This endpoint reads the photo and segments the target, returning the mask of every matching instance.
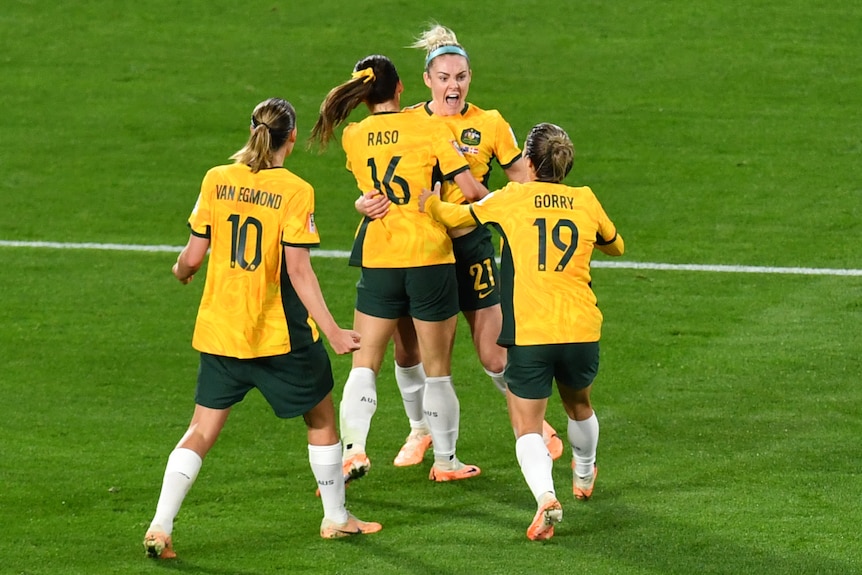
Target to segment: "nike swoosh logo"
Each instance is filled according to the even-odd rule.
[[[357,528],[355,531],[343,530],[339,529],[335,529],[336,532],[350,535],[361,534],[363,533],[361,529]]]
[[[493,293],[493,290],[486,292],[481,292],[478,294],[478,298],[481,299],[483,299],[487,297]]]

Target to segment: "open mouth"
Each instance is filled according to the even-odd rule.
[[[456,93],[450,93],[452,94],[447,94],[445,98],[445,102],[449,105],[453,105],[457,104],[460,100],[460,95]]]

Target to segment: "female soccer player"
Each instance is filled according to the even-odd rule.
[[[624,241],[589,187],[570,187],[562,183],[573,164],[574,148],[565,130],[546,122],[533,127],[525,141],[524,156],[531,175],[529,183],[512,183],[469,206],[446,203],[429,190],[423,190],[419,207],[450,228],[492,223],[504,239],[501,270],[503,329],[497,342],[509,349],[505,375],[509,390],[507,401],[516,441],[516,453],[522,472],[539,508],[526,534],[532,541],[552,538],[555,524],[562,520],[562,508],[556,496],[552,475],[552,460],[541,436],[542,422],[555,379],[568,419],[568,438],[573,450],[573,495],[583,501],[591,496],[597,471],[595,460],[599,431],[598,421],[590,403],[590,390],[598,369],[602,316],[591,288],[590,259],[594,248],[614,257],[624,254]]]
[[[453,31],[443,26],[435,25],[421,34],[412,46],[426,51],[423,79],[431,94],[432,100],[409,107],[406,111],[440,120],[452,131],[475,179],[487,185],[494,158],[500,164],[510,181],[523,182],[530,178],[511,127],[497,110],[484,110],[466,101],[473,73],[468,55]],[[505,396],[507,391],[503,373],[506,363],[506,350],[496,343],[502,325],[497,266],[490,232],[483,225],[449,230],[455,256],[459,306],[470,328],[475,349],[485,371],[499,391]],[[411,431],[393,463],[398,467],[420,464],[431,441],[423,413],[424,372],[411,318],[403,318],[395,334],[395,375],[411,427]],[[387,212],[387,197],[368,195],[357,200],[357,209],[365,215],[381,217]],[[543,422],[543,437],[554,459],[561,456],[564,446],[551,425]],[[443,183],[442,198],[451,203],[466,203],[468,199],[456,183],[449,181]]]
[[[429,478],[440,482],[476,477],[480,468],[460,462],[455,455],[461,409],[451,379],[451,353],[458,309],[452,244],[444,227],[418,211],[418,194],[432,183],[432,173],[437,166],[445,177],[454,179],[473,200],[485,195],[488,190],[470,175],[469,168],[450,131],[443,125],[416,114],[403,113],[399,102],[403,87],[393,63],[386,56],[374,55],[361,59],[354,68],[352,79],[332,89],[321,105],[320,116],[312,131],[311,141],[326,146],[336,129],[358,105],[365,103],[372,115],[344,127],[341,141],[347,157],[347,168],[352,172],[361,191],[379,190],[392,203],[388,215],[382,219],[364,218],[358,228],[349,263],[361,267],[353,326],[362,336],[363,347],[354,354],[352,369],[344,388],[340,409],[345,479],[362,475],[371,468],[365,446],[377,399],[376,380],[389,341],[401,316],[411,316],[425,368],[423,405],[434,446],[434,459]]]
[[[314,220],[314,191],[309,184],[283,167],[284,158],[292,153],[297,136],[295,109],[285,100],[272,98],[258,104],[251,115],[250,136],[245,146],[233,155],[234,164],[211,168],[203,179],[200,194],[188,222],[192,233],[171,271],[182,284],[189,283],[211,249],[206,281],[193,336],[193,347],[201,352],[193,416],[190,425],[168,459],[156,512],[143,542],[149,556],[161,558],[175,558],[171,537],[174,519],[206,456],[218,437],[234,404],[240,402],[251,388],[257,387],[281,419],[303,415],[307,427],[309,463],[320,488],[324,513],[319,535],[327,539],[380,531],[380,524],[362,522],[345,509],[344,483],[341,479],[341,451],[331,393],[333,382],[330,361],[319,334],[323,332],[338,355],[360,349],[358,332],[341,329],[329,312],[310,262],[309,248],[320,243]]]

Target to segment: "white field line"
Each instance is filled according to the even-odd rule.
[[[785,274],[798,275],[862,276],[862,269],[835,269],[825,268],[722,265],[677,264],[640,262],[593,260],[591,266],[597,268],[630,269],[737,273]],[[48,248],[53,249],[81,249],[179,253],[183,246],[91,243],[69,243],[34,241],[18,241],[0,240],[0,247]],[[346,259],[349,255],[347,251],[313,249],[312,253],[313,257]]]

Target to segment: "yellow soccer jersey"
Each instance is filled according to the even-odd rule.
[[[247,165],[235,164],[212,168],[204,177],[197,203],[189,219],[192,234],[210,239],[210,252],[205,285],[194,331],[193,347],[202,352],[242,359],[278,355],[309,345],[319,339],[318,329],[292,287],[283,260],[283,246],[314,247],[319,245],[319,236],[314,223],[314,192],[311,185],[284,168],[266,169],[254,174]]]
[[[347,157],[346,166],[354,175],[361,193],[377,189],[386,194],[392,203],[387,216],[373,221],[365,217],[358,227],[350,260],[351,265],[373,268],[396,268],[428,266],[454,262],[452,246],[445,227],[418,210],[418,198],[423,188],[431,189],[435,168],[444,177],[450,177],[469,168],[451,133],[443,124],[415,114],[395,112],[374,114],[357,123],[350,123],[343,131],[342,144]]]
[[[487,186],[489,182],[492,162],[495,158],[502,168],[506,169],[521,157],[521,151],[511,127],[497,110],[484,110],[468,102],[460,114],[449,116],[435,116],[426,103],[412,106],[406,110],[411,113],[430,116],[446,124],[456,138],[459,146],[468,162],[472,174],[476,180]],[[459,187],[452,180],[445,181],[441,193],[443,200],[452,203],[467,203]]]
[[[468,214],[472,215],[475,224],[494,224],[504,241],[501,256],[501,295],[503,326],[498,342],[502,346],[592,342],[600,340],[602,316],[591,288],[590,259],[595,246],[617,243],[622,254],[622,239],[590,188],[540,182],[512,183],[469,206],[454,206],[432,198],[426,207],[436,218],[450,226],[470,224]]]

